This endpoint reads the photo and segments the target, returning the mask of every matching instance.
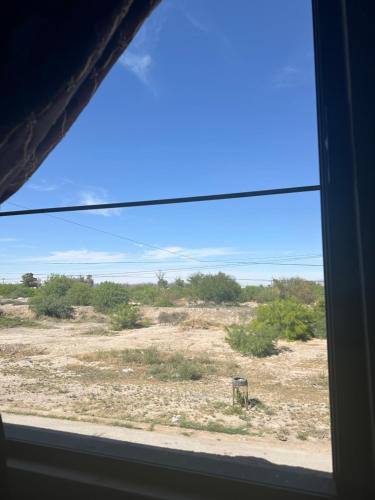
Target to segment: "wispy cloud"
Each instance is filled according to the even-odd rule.
[[[203,35],[209,35],[215,38],[218,43],[217,46],[228,47],[230,46],[230,42],[225,33],[225,30],[220,26],[214,23],[213,19],[203,15],[203,11],[199,12],[199,3],[195,5],[195,13],[191,2],[185,2],[181,1],[179,2],[175,1],[167,4],[170,9],[175,9],[194,30],[201,33]]]
[[[57,190],[60,187],[56,184],[51,184],[47,182],[49,181],[43,180],[42,180],[38,183],[28,183],[26,186],[30,189],[34,191],[41,192],[48,192]]]
[[[99,194],[92,190],[87,190],[79,192],[79,203],[83,205],[92,205],[108,203],[106,191],[101,189]],[[87,213],[108,217],[121,214],[121,209],[117,208],[113,209],[109,209],[93,210]]]
[[[12,237],[2,237],[1,239],[0,237],[0,242],[3,243],[13,242],[17,241],[17,239]]]
[[[120,58],[120,63],[146,85],[150,85],[149,78],[149,72],[152,62],[152,58],[150,54],[146,53],[137,53],[133,51],[129,50]]]
[[[295,66],[289,65],[285,65],[276,73],[274,77],[273,82],[274,87],[279,88],[291,88],[296,87],[304,83],[305,79],[304,73],[300,69]]]
[[[45,256],[31,257],[27,260],[35,262],[60,262],[69,263],[98,262],[103,263],[123,260],[129,256],[127,254],[120,252],[94,251],[85,249],[76,250],[59,251],[54,251]]]
[[[194,249],[177,246],[169,246],[158,249],[153,250],[149,250],[144,253],[144,257],[148,259],[155,260],[164,260],[176,258],[178,256],[190,258],[199,259],[207,257],[222,256],[234,255],[243,252],[239,252],[230,248],[224,247],[212,247],[194,248]]]

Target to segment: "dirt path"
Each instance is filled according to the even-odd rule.
[[[204,432],[195,431],[190,436],[178,435],[174,432],[162,432],[156,428],[153,432],[136,429],[127,429],[100,424],[96,424],[84,422],[75,422],[64,420],[30,416],[7,414],[3,414],[4,422],[73,433],[113,439],[130,442],[180,450],[216,454],[233,457],[251,457],[262,458],[275,464],[287,465],[328,472],[332,472],[331,458],[329,449],[323,452],[301,445],[299,449],[283,447],[275,447],[273,443],[263,439],[250,442],[243,442],[233,441],[233,436],[224,436],[215,432],[208,436]]]

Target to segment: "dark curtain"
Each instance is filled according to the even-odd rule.
[[[2,10],[0,24],[0,204],[19,189],[37,169],[51,150],[57,145],[86,105],[108,72],[132,39],[143,22],[160,0],[64,0],[19,2],[15,1]]]
[[[0,20],[0,204],[19,189],[37,169],[49,153],[63,137],[93,95],[105,76],[130,42],[145,19],[160,0],[64,0],[19,2],[15,1],[2,5]],[[0,498],[7,497],[6,490],[5,444],[3,428],[0,416]]]

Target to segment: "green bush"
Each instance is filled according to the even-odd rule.
[[[137,285],[133,285],[129,286],[129,292],[131,300],[135,302],[139,303],[143,305],[154,305],[155,302],[160,295],[160,289],[156,285],[150,284],[141,284]]]
[[[166,288],[152,284],[141,284],[137,285],[129,285],[129,295],[132,301],[143,305],[147,305],[159,307],[170,307],[176,304],[175,302],[181,295],[176,287]]]
[[[153,305],[157,307],[173,307],[175,304],[174,299],[175,301],[175,298],[171,292],[170,290],[162,289],[160,294],[156,299]]]
[[[214,303],[235,302],[239,300],[241,293],[241,286],[231,277],[221,272],[214,275],[210,274],[205,275],[201,273],[194,274],[189,278],[190,290],[192,298]]]
[[[65,297],[60,297],[56,295],[49,295],[40,290],[30,301],[30,308],[34,311],[37,316],[46,316],[58,318],[63,319],[70,319],[73,315],[73,309],[67,301]]]
[[[207,362],[202,362],[197,359],[190,359],[184,356],[184,354],[178,352],[171,355],[163,362],[159,364],[155,363],[153,367],[150,368],[149,373],[153,376],[160,380],[166,381],[171,380],[191,380],[193,381],[200,380],[204,375],[207,370]],[[209,367],[213,372],[215,367]]]
[[[275,300],[278,296],[278,291],[274,289],[275,288],[271,286],[267,286],[259,285],[260,286],[253,285],[249,285],[242,288],[241,291],[240,302],[247,302],[254,301],[260,303],[266,303]]]
[[[314,303],[323,296],[324,290],[323,286],[315,282],[306,280],[299,277],[294,277],[290,278],[273,279],[273,287],[277,293],[280,299],[292,299],[307,304],[312,304]]]
[[[35,288],[28,287],[21,284],[0,284],[0,296],[6,298],[15,299],[19,297],[31,297],[35,294],[36,290]]]
[[[277,336],[275,329],[267,325],[261,325],[253,322],[253,323],[241,325],[231,325],[226,327],[227,337],[226,335],[226,340],[233,349],[245,355],[249,355],[257,357],[263,357],[273,355],[276,351],[276,347],[275,343]]]
[[[325,303],[324,298],[320,298],[314,306],[312,311],[313,317],[313,326],[314,336],[318,338],[326,338],[326,318]]]
[[[66,292],[66,298],[68,302],[72,305],[79,306],[87,306],[91,304],[92,296],[92,288],[87,283],[76,280],[72,285]]]
[[[119,330],[135,328],[141,326],[142,326],[142,317],[139,309],[137,306],[126,304],[120,304],[114,308],[111,313],[111,326],[113,330],[119,331]]]
[[[79,280],[72,278],[63,275],[59,275],[50,275],[46,281],[43,284],[40,289],[37,293],[40,291],[46,295],[57,297],[65,297],[70,288]]]
[[[256,317],[255,321],[259,328],[268,326],[274,329],[278,336],[287,340],[292,341],[300,340],[305,341],[314,336],[313,320],[314,321],[312,309],[306,305],[289,299],[287,300],[278,300],[258,307],[256,313]]]
[[[126,285],[110,282],[103,282],[98,285],[94,286],[92,294],[92,304],[95,310],[102,313],[107,313],[117,306],[121,304],[127,304],[129,300],[129,291]]]

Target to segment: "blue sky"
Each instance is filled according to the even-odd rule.
[[[3,210],[16,208],[13,204],[32,207],[194,195],[313,184],[318,183],[318,163],[311,8],[308,0],[264,1],[164,0],[147,21],[70,131],[26,185],[2,206]],[[243,284],[284,276],[301,275],[311,279],[322,279],[319,195],[315,192],[244,200],[85,213],[70,213],[57,216],[73,222],[40,215],[1,219],[1,250],[0,279],[15,280],[25,271],[33,271],[42,276],[52,272],[97,274],[97,280],[110,279],[133,282],[155,280],[155,270],[165,269],[169,279],[190,274],[198,268],[205,272],[223,270],[240,279]]]

